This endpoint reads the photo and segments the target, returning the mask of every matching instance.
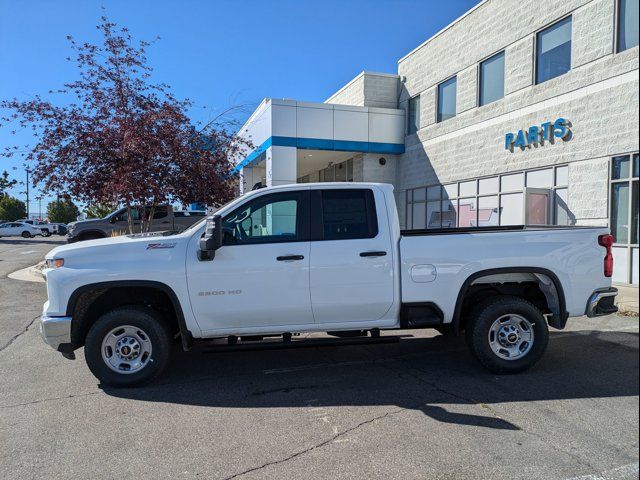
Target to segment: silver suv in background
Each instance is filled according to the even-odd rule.
[[[68,230],[67,237],[68,243],[117,236],[128,233],[128,213],[126,208],[121,208],[101,219],[94,219],[72,222],[67,225]],[[175,212],[168,204],[155,207],[151,226],[149,232],[167,231],[180,232],[204,218],[200,215],[192,215],[188,212]],[[132,209],[134,230],[139,230],[141,222],[139,209]]]

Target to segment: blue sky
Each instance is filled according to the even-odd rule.
[[[154,68],[153,81],[168,83],[177,96],[190,98],[197,104],[191,113],[195,120],[204,120],[233,105],[247,105],[245,117],[265,97],[283,97],[309,101],[323,101],[362,70],[395,73],[397,60],[477,3],[477,0],[342,0],[304,1],[282,0],[259,1],[165,0],[99,0],[0,0],[0,98],[17,97],[21,99],[56,88],[75,77],[74,68],[64,59],[71,54],[65,37],[69,34],[82,41],[97,42],[99,38],[96,28],[104,6],[111,20],[130,29],[136,38],[150,40],[158,36],[162,37],[148,52],[149,64]],[[0,129],[0,146],[29,143],[30,139],[26,131],[15,138],[6,129]],[[0,171],[7,169],[13,177],[24,181],[24,172],[20,161],[0,159]],[[24,200],[24,186],[9,192]],[[37,205],[33,204],[32,213],[36,213]]]

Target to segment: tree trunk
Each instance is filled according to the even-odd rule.
[[[126,205],[127,217],[128,226],[129,234],[133,234],[134,233],[133,229],[133,225],[132,210],[131,206],[128,202]]]

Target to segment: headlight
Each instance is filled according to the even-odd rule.
[[[46,260],[46,264],[47,268],[54,269],[62,267],[64,264],[64,259],[60,258],[56,258],[58,259],[48,259]]]

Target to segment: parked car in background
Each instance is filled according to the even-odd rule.
[[[17,221],[15,222],[7,222],[0,225],[0,237],[5,237],[20,236],[24,238],[31,238],[38,235],[45,236],[45,237],[50,235],[50,233],[46,233],[38,227],[24,222]]]
[[[21,219],[17,221],[28,224],[40,228],[42,232],[42,236],[46,237],[57,233],[58,227],[59,224],[55,224],[39,220],[31,219]]]
[[[67,242],[72,243],[78,241],[90,240],[122,235],[128,233],[128,213],[126,208],[122,208],[101,219],[92,219],[68,223]],[[190,215],[185,212],[176,212],[168,205],[156,206],[149,232],[169,231],[180,232],[197,222],[202,220],[203,216]],[[132,209],[134,228],[139,229],[141,223],[139,209]]]
[[[68,231],[67,225],[63,223],[50,223],[51,226],[52,224],[54,231],[53,229],[54,234],[56,234],[62,236],[66,235]]]

